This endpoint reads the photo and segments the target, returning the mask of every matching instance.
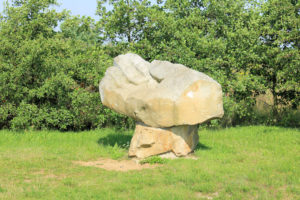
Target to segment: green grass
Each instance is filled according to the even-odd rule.
[[[167,159],[162,158],[158,156],[150,156],[152,157],[148,157],[139,161],[140,164],[145,164],[149,163],[147,164],[153,164],[151,165],[156,164],[165,164],[167,160]]]
[[[208,199],[212,197],[216,199],[300,199],[300,129],[289,129],[274,127],[252,126],[254,127],[242,127],[219,130],[199,130],[200,142],[194,154],[199,160],[185,159],[169,160],[160,167],[138,171],[118,172],[92,167],[85,167],[72,163],[77,160],[86,161],[96,160],[100,157],[107,157],[117,159],[125,159],[131,137],[132,131],[118,131],[107,129],[75,133],[64,133],[51,131],[29,132],[18,133],[7,131],[0,131],[0,199],[150,199]]]

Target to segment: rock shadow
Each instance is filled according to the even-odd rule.
[[[100,145],[108,146],[112,146],[112,147],[116,145],[121,148],[125,149],[129,149],[130,143],[132,136],[133,135],[129,135],[118,133],[120,134],[110,134],[104,137],[102,137],[96,142]]]
[[[199,142],[196,147],[195,150],[195,151],[200,150],[211,150],[211,147],[207,146],[206,145]]]

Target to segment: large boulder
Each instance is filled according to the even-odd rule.
[[[198,125],[188,125],[176,126],[168,128],[157,128],[151,127],[141,123],[137,123],[134,135],[131,141],[129,152],[129,156],[133,157],[142,158],[148,157],[154,155],[158,155],[170,152],[173,152],[176,156],[180,157],[181,156],[185,156],[192,151],[193,151],[198,143],[199,138],[198,133]]]
[[[108,68],[103,79],[101,80],[99,88],[102,103],[106,106],[118,112],[134,118],[136,120],[152,127],[168,127],[184,125],[194,125],[199,124],[211,119],[223,116],[222,90],[220,84],[208,76],[200,72],[188,68],[180,64],[173,64],[167,61],[159,61],[155,60],[150,63],[144,60],[136,54],[130,53],[118,56],[114,60],[114,66]]]

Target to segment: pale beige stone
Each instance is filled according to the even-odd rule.
[[[99,88],[102,103],[106,106],[120,113],[124,114],[153,127],[168,127],[184,125],[195,125],[214,118],[223,117],[222,90],[220,84],[208,76],[200,72],[188,68],[180,64],[175,64],[165,61],[154,61],[150,63],[142,59],[139,55],[131,54],[121,55],[115,58],[113,67],[108,68],[103,79],[101,80]]]
[[[255,104],[254,108],[258,113],[263,114],[270,114],[272,112],[274,104],[274,96],[270,90],[267,90],[265,94],[259,94],[259,95],[255,97],[256,101],[256,106]]]
[[[199,139],[198,134],[198,125],[184,125],[175,127],[167,128],[156,128],[148,126],[147,125],[138,123],[136,126],[134,135],[131,141],[129,152],[129,156],[133,157],[142,158],[148,157],[150,156],[157,155],[169,152],[173,152],[177,156],[185,156],[194,150],[197,144]]]

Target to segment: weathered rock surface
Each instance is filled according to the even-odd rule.
[[[143,158],[168,152],[173,152],[177,156],[185,156],[189,153],[193,151],[197,144],[199,139],[198,134],[198,125],[185,125],[168,128],[156,128],[145,125],[146,124],[137,123],[134,135],[131,141],[129,152],[129,156],[140,158]]]
[[[199,124],[211,119],[223,116],[222,90],[220,85],[210,77],[202,73],[190,69],[180,64],[175,64],[165,61],[154,61],[150,63],[144,60],[138,55],[129,53],[129,54],[117,56],[114,60],[114,66],[108,68],[99,86],[101,99],[102,103],[113,110],[131,117],[137,120],[135,132],[130,145],[129,156],[144,158],[149,156],[163,154],[166,156],[174,155],[179,156],[185,156],[194,150],[199,140],[197,132]]]
[[[102,103],[106,106],[120,113],[124,114],[153,127],[168,127],[186,125],[195,125],[211,119],[223,116],[222,91],[220,84],[208,76],[200,72],[192,70],[180,64],[175,64],[165,61],[154,61],[150,63],[144,60],[139,55],[129,53],[128,54],[119,56],[114,59],[114,66],[108,68],[99,86],[101,99]]]

